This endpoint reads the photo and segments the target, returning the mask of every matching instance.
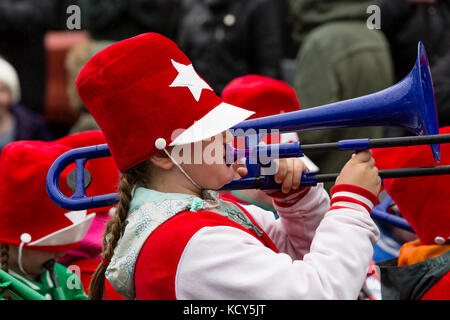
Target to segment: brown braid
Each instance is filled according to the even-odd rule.
[[[122,174],[119,186],[119,201],[115,216],[107,223],[103,240],[103,250],[101,254],[102,258],[107,261],[110,261],[113,255],[116,246],[125,228],[125,222],[128,214],[131,198],[132,189],[134,186],[139,187],[145,187],[149,185],[150,171],[150,161],[148,160],[130,169],[126,172]],[[102,263],[100,263],[92,278],[89,289],[89,300],[102,300],[104,295],[106,266]],[[107,235],[109,235],[109,240],[105,239]]]
[[[8,272],[9,248],[9,246],[5,244],[0,244],[0,266],[2,271]],[[10,300],[11,298],[9,291],[4,297],[5,300]]]
[[[8,267],[9,253],[9,246],[5,244],[0,244],[0,257],[1,269],[6,272],[8,272]]]

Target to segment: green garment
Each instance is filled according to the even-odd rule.
[[[63,292],[66,300],[87,300],[88,298],[84,292],[81,280],[73,273],[61,264],[55,263],[54,270],[58,280],[59,285]],[[40,294],[51,300],[55,300],[55,289],[49,273],[47,270],[42,273],[40,278],[40,282],[35,281],[25,277],[10,269],[8,270],[9,274],[13,276]],[[11,292],[12,300],[21,300],[21,298]]]
[[[426,292],[445,276],[450,270],[450,251],[439,256],[425,260],[415,264],[398,267],[398,259],[392,259],[376,263],[380,268],[380,275],[382,300],[420,300]]]
[[[366,12],[369,6],[376,3],[373,1],[351,0],[287,0],[289,13],[290,11],[289,17],[292,21],[292,35],[293,39],[300,43],[302,42],[312,29],[329,22],[336,21],[347,21],[351,20],[364,21],[370,16]]]
[[[388,43],[381,31],[368,29],[366,22],[368,15],[366,10],[370,3],[357,1],[306,0],[290,1],[292,13],[298,18],[296,39],[303,40],[297,56],[293,86],[297,93],[302,109],[310,108],[358,97],[379,91],[393,85],[394,81],[393,65]],[[379,138],[386,135],[385,127],[360,127],[358,128],[336,129],[304,131],[299,133],[302,144],[334,142],[345,139],[366,138]],[[320,173],[339,173],[351,156],[351,152],[327,152],[306,154],[320,169]],[[335,183],[325,183],[325,188],[328,192]]]
[[[315,29],[308,35],[298,55],[294,81],[294,86],[300,101],[302,109],[324,105],[361,96],[379,91],[392,85],[394,80],[393,69],[388,46],[384,37],[379,31],[367,29],[365,23],[355,21],[353,22],[334,22],[325,24]],[[333,142],[345,139],[366,138],[379,138],[384,136],[385,129],[381,127],[359,127],[355,128],[320,130],[316,130],[300,133],[300,138],[303,144]],[[351,152],[329,152],[306,154],[320,169],[320,173],[335,173],[340,172],[342,168],[350,158]],[[329,191],[333,183],[326,183],[325,188]]]

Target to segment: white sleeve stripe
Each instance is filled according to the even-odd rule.
[[[352,212],[357,211],[360,215],[360,211],[356,209],[347,207],[345,208],[339,208],[333,209],[335,208],[331,207],[328,212],[329,213],[343,213],[348,214],[350,209]]]
[[[359,211],[367,212],[369,213],[365,207],[361,205],[355,203],[343,201],[338,201],[340,202],[335,202],[332,207],[335,206],[347,207],[355,209]]]
[[[375,205],[370,200],[365,197],[360,195],[356,193],[341,191],[342,192],[337,192],[333,194],[332,198],[338,197],[340,196],[353,198],[365,204],[370,208],[371,208]]]

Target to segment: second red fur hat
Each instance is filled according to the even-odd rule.
[[[76,134],[57,140],[49,142],[37,141],[19,141],[8,144],[2,151],[0,159],[0,208],[0,242],[17,246],[24,242],[25,248],[47,251],[63,251],[78,246],[88,230],[96,214],[85,211],[74,211],[70,212],[56,205],[47,194],[46,183],[46,178],[49,168],[60,155],[76,147],[86,146],[105,142],[101,131],[90,131]],[[92,192],[111,190],[117,186],[118,173],[112,172],[108,174],[112,180],[102,179],[103,183],[92,182],[96,186]],[[59,183],[61,191],[69,196],[73,193],[66,184],[67,175],[76,167],[72,164],[62,172]],[[85,167],[92,172],[93,179],[97,179],[99,172],[95,167],[88,163]],[[102,166],[105,170],[108,166]],[[110,167],[111,170],[118,170]]]
[[[222,96],[225,102],[243,107],[256,113],[248,119],[270,116],[277,114],[300,110],[300,102],[294,89],[285,82],[280,80],[260,75],[246,75],[233,80],[223,89]]]

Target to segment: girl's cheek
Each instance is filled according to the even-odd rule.
[[[38,275],[42,273],[45,269],[42,265],[49,260],[54,258],[54,253],[40,252],[36,251],[38,252],[28,252],[31,253],[24,257],[26,265],[25,267],[26,271],[31,272],[35,275]]]

